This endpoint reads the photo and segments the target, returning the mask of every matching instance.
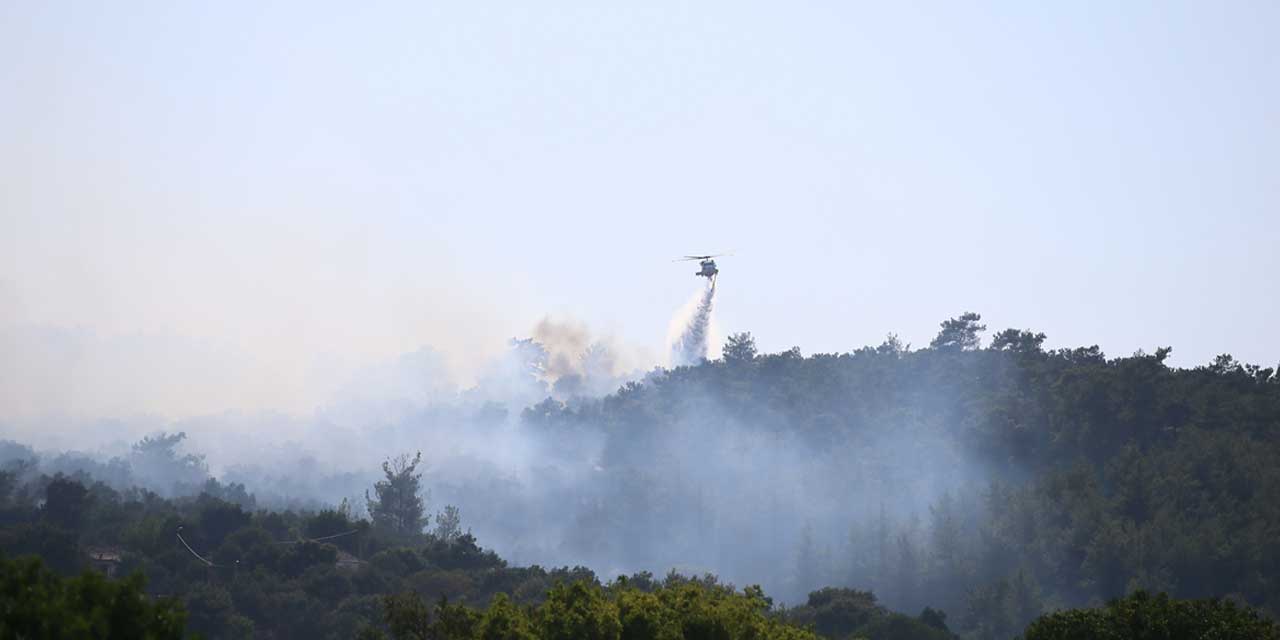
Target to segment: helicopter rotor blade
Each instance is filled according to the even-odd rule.
[[[735,255],[731,252],[727,253],[708,255],[699,255],[697,256],[687,255],[673,260],[673,262],[681,261],[702,260],[709,260],[718,257],[732,256]]]

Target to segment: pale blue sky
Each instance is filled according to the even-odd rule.
[[[30,338],[34,327],[78,327],[114,344],[101,372],[134,370],[126,348],[153,338],[173,350],[138,374],[130,398],[139,408],[179,414],[226,406],[303,408],[311,400],[302,390],[319,369],[359,364],[432,345],[460,364],[552,313],[660,356],[671,315],[698,285],[678,254],[726,250],[717,315],[721,331],[751,330],[766,350],[841,351],[878,342],[891,330],[922,346],[945,317],[978,310],[994,329],[1015,326],[1048,332],[1050,347],[1098,343],[1113,356],[1172,344],[1175,364],[1192,367],[1223,351],[1271,366],[1280,360],[1275,279],[1280,267],[1280,2],[847,3],[344,3],[6,2],[0,8],[0,325],[9,332],[0,398],[28,413],[65,405],[114,412],[124,405],[79,402],[95,383],[31,400],[36,377],[56,386],[60,364]],[[190,374],[194,381],[162,403],[145,391],[147,377],[171,380]]]

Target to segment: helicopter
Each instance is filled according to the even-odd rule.
[[[717,254],[713,255],[693,256],[684,256],[674,261],[687,261],[698,260],[701,268],[694,275],[707,278],[709,280],[714,280],[719,271],[713,258],[730,255],[732,254]]]

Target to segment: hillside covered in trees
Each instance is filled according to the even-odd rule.
[[[781,558],[767,549],[788,546],[793,588],[804,591],[830,584],[870,587],[892,606],[906,611],[939,606],[976,637],[1007,637],[1041,612],[1059,607],[1095,605],[1139,588],[1192,598],[1230,596],[1276,614],[1280,605],[1280,382],[1274,369],[1239,363],[1226,354],[1194,370],[1166,367],[1169,347],[1108,360],[1097,347],[1044,351],[1044,334],[1012,329],[999,332],[982,348],[980,316],[969,314],[947,321],[927,349],[910,350],[892,337],[879,347],[803,357],[798,350],[759,356],[749,335],[732,336],[720,361],[673,371],[598,401],[575,404],[548,401],[524,413],[530,427],[556,433],[601,429],[608,434],[605,467],[645,469],[649,442],[695,442],[700,432],[744,432],[783,450],[806,453],[793,496],[811,506],[802,522],[770,519],[770,503],[750,505],[764,539],[756,552],[771,562]],[[662,526],[628,514],[628,526]],[[721,509],[706,528],[709,536],[725,518]]]
[[[895,638],[949,639],[942,613],[930,611],[918,618],[892,613],[876,603],[874,594],[830,589],[812,598],[814,606],[779,610],[757,585],[740,590],[709,575],[688,578],[673,572],[660,579],[647,572],[602,581],[588,568],[513,567],[462,530],[457,508],[445,507],[430,527],[415,469],[421,458],[402,456],[384,465],[385,478],[374,487],[368,504],[369,520],[353,520],[346,505],[318,512],[247,510],[213,480],[195,497],[165,499],[145,490],[118,492],[86,477],[42,476],[20,483],[12,469],[0,473],[0,637],[180,638],[192,632],[210,638],[327,638],[468,640],[472,638],[751,638],[789,640],[815,638],[814,623],[819,620],[830,633],[892,629]]]
[[[147,473],[124,460],[63,476],[45,474],[22,447],[10,443],[0,486],[0,550],[10,556],[34,553],[65,574],[95,563],[121,575],[141,570],[149,593],[183,600],[191,629],[220,637],[354,637],[357,633],[394,632],[395,611],[419,612],[437,624],[452,616],[472,631],[510,602],[533,637],[580,637],[550,631],[556,607],[612,610],[625,637],[668,637],[653,629],[628,636],[627,606],[653,606],[665,624],[693,624],[690,611],[738,611],[715,625],[758,624],[764,636],[735,631],[723,637],[787,637],[804,625],[823,636],[1013,638],[1040,616],[1059,610],[1095,606],[1140,590],[1182,599],[1224,598],[1273,618],[1280,610],[1280,381],[1275,371],[1221,356],[1204,366],[1184,370],[1167,366],[1169,347],[1109,360],[1096,346],[1045,351],[1043,333],[1000,330],[984,346],[980,316],[969,313],[945,322],[928,348],[912,349],[892,336],[881,345],[838,354],[758,353],[749,334],[732,335],[719,360],[650,374],[602,398],[558,394],[509,417],[520,434],[536,444],[536,473],[514,482],[432,475],[419,487],[419,458],[391,458],[365,506],[346,503],[319,512],[262,508],[252,497],[257,487],[226,484],[196,474],[170,498],[94,475],[135,478]],[[549,549],[578,568],[517,567],[499,557],[509,551],[535,556]],[[425,489],[437,489],[462,509],[444,508],[428,523]],[[433,414],[408,418],[400,429],[420,429],[423,449],[432,447]],[[473,526],[481,540],[491,531],[497,553],[482,550],[466,529]],[[1045,618],[1034,631],[1054,637],[1062,618]],[[136,446],[138,464],[167,436]],[[166,454],[166,463],[198,467],[198,462]],[[1134,611],[1162,605],[1133,600]],[[490,607],[483,614],[451,607]],[[1113,624],[1100,616],[1080,623]]]

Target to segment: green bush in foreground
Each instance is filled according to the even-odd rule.
[[[1270,640],[1280,638],[1276,626],[1250,609],[1239,607],[1233,602],[1215,599],[1197,600],[1174,600],[1164,594],[1154,595],[1139,591],[1124,598],[1111,601],[1104,608],[1067,610],[1045,615],[1032,622],[1022,640],[1074,640],[1084,638],[1103,640],[1177,640],[1191,639],[1222,640]]]
[[[540,604],[520,606],[500,594],[486,608],[474,609],[441,599],[433,607],[412,591],[382,598],[383,627],[366,627],[356,635],[362,639],[429,640],[691,640],[817,640],[813,630],[794,625],[802,620],[828,637],[862,636],[874,640],[950,637],[940,613],[927,610],[919,620],[882,610],[868,592],[828,589],[811,595],[808,610],[798,610],[785,620],[771,614],[771,603],[756,586],[739,592],[727,586],[676,581],[648,590],[620,580],[605,587],[583,580],[553,585]],[[147,598],[140,573],[117,581],[89,571],[74,578],[61,578],[35,558],[0,559],[0,638],[65,638],[173,640],[183,638],[186,613],[176,600]],[[1021,640],[1184,640],[1280,640],[1277,626],[1251,609],[1223,600],[1178,600],[1139,591],[1097,609],[1064,610],[1039,617],[1027,629]],[[245,630],[226,635],[243,638]]]
[[[618,582],[606,588],[583,581],[552,586],[541,605],[515,607],[506,596],[497,596],[485,611],[476,611],[441,600],[432,608],[413,592],[384,597],[385,619],[391,638],[402,640],[669,640],[817,640],[814,632],[794,626],[767,614],[770,606],[757,587],[738,592],[725,587],[688,583],[663,586],[650,593]],[[369,628],[361,638],[384,638],[388,636]]]
[[[74,578],[62,578],[47,568],[36,558],[0,559],[0,638],[68,638],[165,640],[182,638],[186,615],[179,604],[167,599],[152,601],[143,591],[144,579],[139,573],[122,580],[110,580],[98,573],[88,572]]]

